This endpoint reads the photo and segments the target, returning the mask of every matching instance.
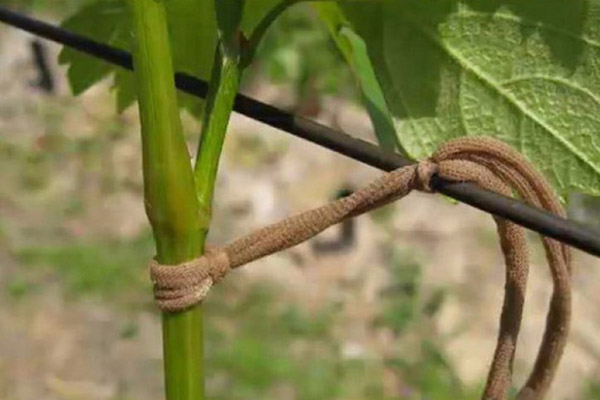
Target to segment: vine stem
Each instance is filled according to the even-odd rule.
[[[279,17],[288,9],[294,5],[309,0],[283,0],[282,2],[275,5],[265,16],[256,27],[249,38],[242,55],[242,65],[247,66],[252,62],[256,54],[259,45],[268,30]]]
[[[135,37],[134,63],[142,127],[143,163],[146,212],[152,226],[157,248],[157,261],[163,264],[176,264],[195,258],[203,253],[211,217],[212,202],[221,152],[244,68],[248,64],[242,63],[242,38],[239,25],[245,2],[240,0],[215,1],[220,38],[215,55],[195,167],[192,172],[179,116],[164,2],[156,0],[130,0]],[[163,344],[166,394],[167,400],[200,400],[204,398],[203,344],[202,306],[198,305],[181,313],[163,313]],[[256,47],[266,28],[285,7],[272,12],[273,17],[263,21],[263,28],[254,37],[252,45]]]
[[[197,188],[197,196],[201,212],[201,229],[206,234],[208,230],[212,213],[212,202],[217,172],[221,153],[227,129],[233,109],[240,82],[242,71],[237,57],[223,56],[223,52],[219,48],[216,53],[202,126],[201,137],[198,148],[198,155],[194,171]]]
[[[138,94],[142,133],[144,188],[146,212],[152,226],[157,249],[157,261],[163,264],[176,264],[198,257],[203,251],[205,235],[200,227],[199,208],[195,193],[195,184],[189,156],[183,135],[176,96],[170,47],[164,2],[155,0],[129,0],[132,13],[135,40],[134,47],[134,65]],[[204,398],[202,305],[198,305],[180,313],[163,313],[163,344],[166,399],[171,400],[200,400]]]
[[[216,48],[208,91],[207,100],[203,116],[201,136],[198,147],[196,164],[194,169],[197,197],[200,209],[202,231],[205,236],[208,231],[212,214],[212,203],[217,173],[221,154],[227,130],[234,106],[244,68],[241,63],[242,36],[239,30],[241,18],[245,5],[245,0],[216,0],[215,7],[219,32],[219,41]]]

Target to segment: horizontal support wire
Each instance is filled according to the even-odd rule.
[[[505,218],[525,227],[565,243],[596,256],[600,256],[600,231],[546,212],[516,200],[483,189],[471,183],[457,183],[435,178],[431,184],[435,190],[457,200],[489,213]],[[236,99],[235,111],[256,120],[376,168],[389,171],[415,163],[399,154],[381,150],[378,146],[350,136],[308,119],[287,112],[249,97],[239,94]],[[132,57],[130,53],[101,43],[45,22],[0,7],[0,21],[17,28],[77,50],[128,70],[133,70]],[[208,87],[207,82],[183,73],[175,73],[175,81],[178,89],[189,94],[202,98],[206,97]]]

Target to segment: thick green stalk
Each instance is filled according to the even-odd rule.
[[[201,210],[203,231],[207,233],[210,223],[211,213],[215,182],[221,153],[227,129],[233,108],[235,98],[239,87],[242,72],[238,51],[225,51],[219,47],[216,53],[215,58],[204,117],[195,170],[195,177],[197,185],[197,196]]]
[[[203,252],[205,234],[200,228],[199,209],[195,194],[194,179],[180,121],[173,77],[173,70],[164,3],[159,0],[130,0],[135,38],[134,62],[142,127],[143,162],[146,211],[152,226],[157,248],[157,260],[164,264],[175,264],[195,258]],[[183,312],[163,315],[163,342],[166,394],[167,400],[198,400],[204,397],[202,330],[202,313],[200,305]]]

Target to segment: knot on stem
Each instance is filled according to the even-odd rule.
[[[231,269],[229,257],[224,249],[216,248],[208,248],[206,254],[193,260],[176,265],[163,265],[152,259],[149,266],[151,280],[153,284],[156,303],[161,310],[169,312],[180,311],[204,300],[211,287],[221,281]]]

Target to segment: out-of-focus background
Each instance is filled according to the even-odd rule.
[[[111,400],[162,399],[161,321],[152,303],[145,262],[153,255],[153,243],[143,210],[138,116],[135,106],[117,115],[109,80],[74,98],[56,61],[59,46],[35,41],[33,37],[0,25],[0,400]],[[478,398],[493,350],[503,289],[504,270],[491,217],[436,196],[415,195],[323,234],[317,239],[244,268],[214,289],[206,303],[207,394],[210,399],[244,400],[407,399],[457,400]],[[378,171],[237,115],[233,119],[222,160],[210,242],[223,243],[290,214],[322,204],[371,180]],[[325,31],[308,8],[297,7],[276,24],[263,47],[261,57],[245,81],[243,92],[374,142],[350,72]],[[576,251],[574,324],[566,353],[548,400],[600,399],[600,261]],[[544,323],[551,285],[541,246],[533,234],[533,262],[524,322],[515,365],[515,385],[523,382],[533,362]],[[45,0],[25,7],[23,2],[3,2],[56,23],[81,4],[80,0]],[[569,205],[571,217],[598,224],[600,201],[574,195]],[[192,117],[183,115],[191,149],[195,144],[200,127]]]

